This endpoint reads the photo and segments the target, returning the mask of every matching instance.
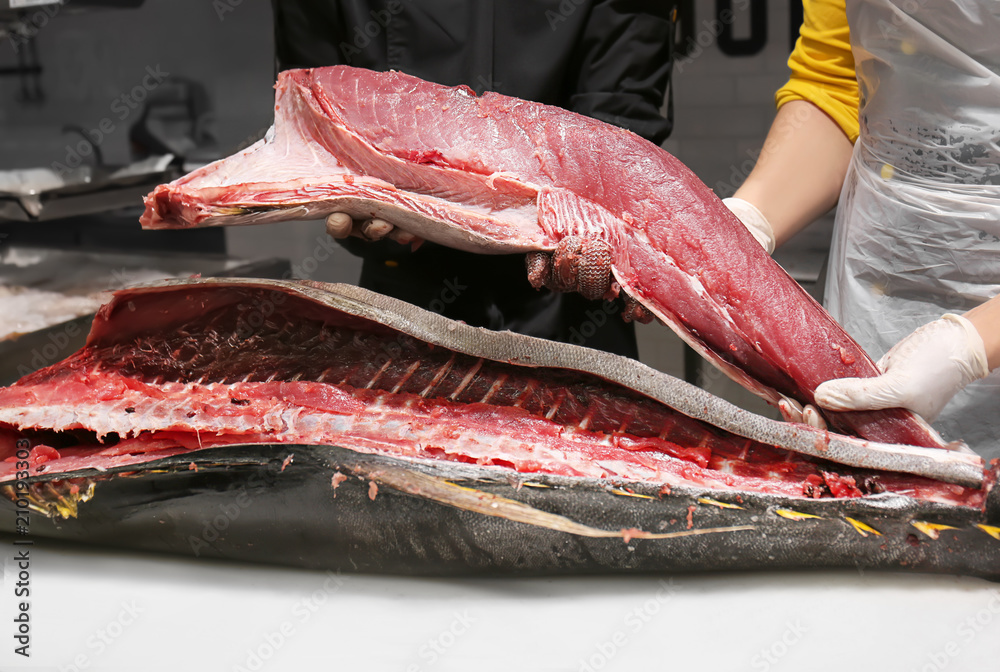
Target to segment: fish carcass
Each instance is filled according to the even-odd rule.
[[[684,340],[733,379],[776,405],[782,396],[813,404],[813,390],[827,379],[878,375],[875,364],[827,313],[763,251],[737,219],[695,175],[669,153],[627,131],[565,110],[492,93],[477,96],[467,87],[444,87],[405,74],[336,67],[281,72],[276,88],[275,123],[266,138],[242,152],[199,169],[148,194],[142,225],[152,229],[231,225],[318,218],[339,210],[358,218],[380,217],[422,238],[464,250],[486,253],[529,253],[531,282],[598,297],[624,290],[630,301],[630,315],[651,314],[673,328]],[[830,427],[873,440],[941,448],[943,440],[920,418],[902,408],[868,412],[826,413]]]
[[[0,391],[0,488],[7,496],[0,510],[5,530],[30,521],[31,534],[177,553],[356,571],[420,574],[556,574],[857,567],[956,573],[1000,579],[1000,507],[995,468],[987,468],[977,456],[938,449],[879,444],[758,417],[638,362],[585,348],[469,326],[356,287],[290,281],[201,279],[122,290],[98,314],[83,350]]]

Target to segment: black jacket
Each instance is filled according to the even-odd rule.
[[[561,107],[622,126],[658,144],[670,134],[673,110],[669,99],[675,1],[598,0],[274,0],[276,56],[279,69],[345,64],[377,70],[394,69],[446,85],[466,84],[478,92],[488,90]],[[426,244],[414,253],[390,241],[371,245],[351,239],[346,247],[365,258],[360,285],[473,324],[586,345],[636,357],[635,332],[615,315],[615,305],[586,301],[579,296],[537,292],[528,285],[522,256],[481,256]]]

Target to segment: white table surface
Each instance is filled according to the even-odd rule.
[[[434,579],[349,575],[117,551],[36,539],[31,551],[31,658],[25,659],[13,653],[16,573],[12,537],[0,536],[5,571],[0,603],[0,670],[219,670],[539,670],[891,670],[895,671],[1000,670],[1000,585],[968,578],[864,572],[762,573],[669,576],[520,579]]]

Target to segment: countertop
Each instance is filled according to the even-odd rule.
[[[996,671],[1000,651],[1000,585],[961,577],[845,571],[621,577],[490,579],[434,579],[342,574],[124,552],[38,539],[30,549],[30,660],[14,654],[17,572],[14,537],[0,536],[5,569],[0,612],[0,670],[197,670],[230,671],[352,669],[416,671],[429,670],[802,670]]]

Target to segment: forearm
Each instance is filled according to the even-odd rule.
[[[964,315],[976,328],[984,342],[988,363],[988,368],[992,371],[1000,366],[1000,295],[999,295],[969,311]]]
[[[799,100],[789,102],[780,108],[769,132],[755,167],[735,195],[755,205],[771,223],[778,246],[826,212],[836,203],[845,178],[853,146],[848,137],[835,122],[812,103]]]

